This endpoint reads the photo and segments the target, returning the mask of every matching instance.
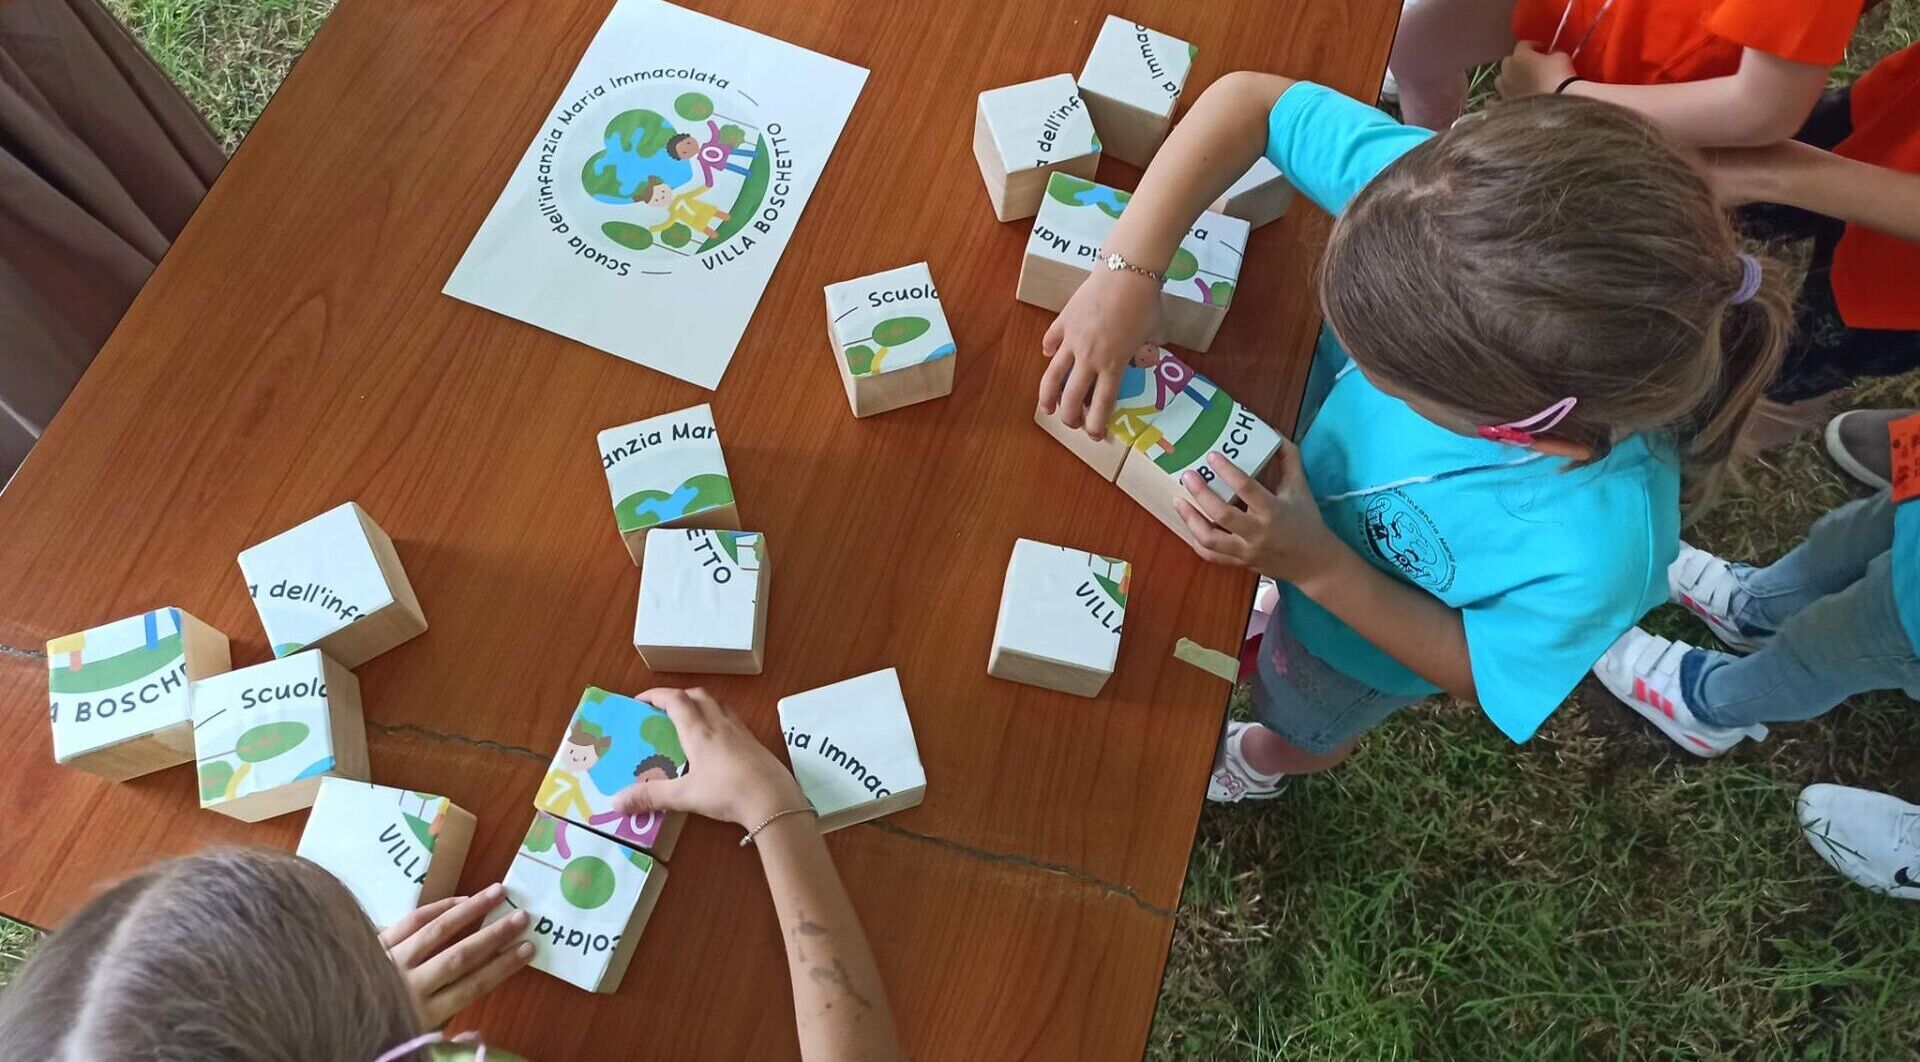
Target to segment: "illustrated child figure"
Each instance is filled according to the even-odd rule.
[[[677,222],[683,222],[709,239],[713,238],[716,232],[714,222],[727,220],[732,216],[700,198],[711,188],[704,185],[691,186],[687,191],[677,193],[659,178],[650,176],[635,200],[666,212],[664,219],[649,227],[657,232]]]
[[[1666,568],[1677,552],[1682,497],[1706,505],[1763,388],[1778,366],[1790,313],[1785,269],[1747,253],[1693,160],[1649,120],[1627,109],[1551,95],[1501,103],[1436,135],[1316,85],[1258,73],[1232,73],[1207,88],[1167,139],[1101,250],[1147,271],[1165,270],[1196,217],[1262,154],[1335,218],[1319,286],[1327,318],[1315,355],[1297,443],[1281,449],[1269,489],[1215,453],[1207,461],[1241,505],[1221,501],[1195,471],[1177,507],[1203,558],[1271,575],[1280,588],[1255,661],[1251,702],[1258,723],[1229,723],[1208,791],[1222,803],[1277,796],[1288,774],[1324,770],[1344,760],[1363,732],[1439,690],[1476,705],[1514,742],[1528,740],[1613,642],[1666,597]],[[1079,287],[1044,338],[1039,406],[1102,437],[1131,354],[1160,328],[1159,280],[1127,269],[1099,269]]]
[[[1672,598],[1704,620],[1731,654],[1662,638],[1637,627],[1627,632],[1595,666],[1594,673],[1615,695],[1695,756],[1719,756],[1747,737],[1765,736],[1765,724],[1810,719],[1823,715],[1849,695],[1894,688],[1920,699],[1920,502],[1897,503],[1886,490],[1835,509],[1818,520],[1800,545],[1766,568],[1734,563],[1686,545],[1668,572]],[[1920,418],[1893,423],[1893,432],[1907,432],[1920,470]],[[1919,469],[1909,489],[1920,494]]]
[[[667,150],[672,157],[682,160],[696,160],[701,169],[703,182],[711,188],[718,173],[728,171],[744,176],[750,175],[750,162],[744,165],[733,160],[735,154],[743,155],[751,161],[757,153],[743,143],[729,144],[723,136],[723,129],[711,119],[707,123],[708,139],[704,145],[700,144],[689,134],[678,134],[668,141]],[[744,136],[737,127],[729,126],[738,135]]]
[[[587,774],[611,748],[613,743],[600,726],[580,716],[576,716],[561,747],[558,758],[560,765],[549,771],[535,799],[535,806],[554,815],[565,817],[575,815],[584,818],[592,813],[592,806],[585,789],[593,784]]]

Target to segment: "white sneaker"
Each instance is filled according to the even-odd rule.
[[[1763,740],[1767,732],[1763,725],[1750,728],[1723,728],[1702,722],[1687,709],[1680,681],[1681,659],[1696,647],[1657,636],[1637,627],[1624,634],[1595,665],[1592,672],[1618,699],[1653,723],[1674,742],[1698,757],[1720,756],[1744,739]]]
[[[1920,807],[1886,794],[1832,784],[1816,784],[1803,788],[1796,805],[1804,836],[1826,862],[1847,878],[1875,892],[1899,898],[1920,900]]]
[[[1221,758],[1216,764],[1208,783],[1207,800],[1216,803],[1232,803],[1273,799],[1286,789],[1287,776],[1283,774],[1268,774],[1252,768],[1242,756],[1241,745],[1245,734],[1257,724],[1236,721],[1228,723]]]
[[[1741,587],[1728,562],[1712,554],[1682,542],[1678,556],[1668,569],[1670,601],[1687,609],[1707,624],[1719,640],[1729,648],[1746,654],[1757,650],[1767,637],[1744,634],[1733,617],[1738,608],[1745,603],[1746,591]]]

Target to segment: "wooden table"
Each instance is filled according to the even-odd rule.
[[[43,925],[58,923],[105,882],[157,858],[224,841],[293,846],[304,815],[248,826],[197,809],[189,767],[114,785],[51,764],[41,649],[48,638],[167,603],[187,608],[232,635],[236,665],[268,654],[234,558],[240,549],[343,500],[358,499],[394,537],[433,629],[360,669],[376,780],[448,794],[481,818],[464,884],[475,888],[505,872],[548,757],[584,685],[637,691],[656,684],[628,643],[638,575],[617,538],[593,441],[598,429],[707,400],[699,389],[440,295],[441,286],[601,20],[608,0],[343,0],[0,502],[0,912]],[[766,675],[705,682],[776,744],[775,697],[890,664],[900,669],[930,781],[924,806],[830,839],[874,943],[911,1052],[918,1059],[1137,1058],[1148,1033],[1226,689],[1170,655],[1177,637],[1230,648],[1240,636],[1251,576],[1209,566],[1030,423],[1041,335],[1052,316],[1011,298],[1028,225],[995,223],[969,148],[976,92],[1080,66],[1108,4],[1096,0],[698,1],[709,13],[870,68],[873,74],[718,395],[713,397],[747,526],[765,531],[777,556]],[[629,1057],[620,1046],[653,1043],[658,1058],[782,1058],[795,1052],[779,936],[754,859],[731,828],[697,821],[681,840],[662,899],[619,995],[600,999],[529,972],[469,1016],[497,1043],[541,1059]],[[1003,572],[1016,535],[1127,556],[1138,568],[1121,664],[1105,695],[1089,701],[988,679],[984,670]],[[932,262],[962,354],[953,396],[860,422],[849,416],[823,334],[822,284],[923,258]],[[1377,87],[1396,13],[1390,1],[1129,0],[1127,14],[1200,46],[1188,98],[1225,71],[1251,66],[1312,77],[1357,94]],[[1202,369],[1277,424],[1290,424],[1315,321],[1311,273],[1327,222],[1308,208],[1254,235],[1242,293]],[[879,203],[860,193],[881,175],[916,194]],[[1130,187],[1137,173],[1107,162],[1101,178]]]

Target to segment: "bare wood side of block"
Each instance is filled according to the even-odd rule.
[[[1086,103],[1104,154],[1145,169],[1173,126],[1171,116],[1162,117],[1082,87],[1079,91]]]
[[[1110,431],[1103,440],[1095,441],[1082,429],[1067,427],[1057,413],[1050,414],[1036,407],[1035,422],[1110,483],[1117,478],[1131,448]]]
[[[973,149],[987,187],[997,220],[1005,222],[1029,218],[1037,214],[1044,198],[1048,177],[1056,171],[1089,180],[1095,179],[1101,154],[1098,150],[1045,165],[1013,170],[1007,169],[982,115],[977,115]]]
[[[643,561],[645,539],[648,532],[657,528],[714,529],[741,530],[736,502],[730,502],[725,505],[703,510],[692,514],[633,531],[622,532],[622,538],[634,563],[639,566]]]
[[[188,680],[196,681],[232,670],[229,638],[222,632],[184,610],[176,610],[179,616],[182,635],[182,643]]]
[[[621,940],[610,959],[600,982],[593,990],[597,993],[613,993],[618,989],[638,944],[639,938],[650,919],[668,875],[668,868],[657,860],[640,895],[637,900],[621,935]]]
[[[1207,352],[1224,319],[1227,307],[1201,303],[1162,292],[1161,300],[1169,343],[1199,352]]]
[[[712,674],[752,675],[762,673],[764,659],[752,649],[729,649],[677,646],[636,646],[649,670],[661,672]]]
[[[1197,545],[1174,505],[1175,500],[1186,495],[1185,489],[1146,455],[1136,451],[1129,455],[1115,483],[1126,493],[1156,518],[1190,545]]]
[[[646,850],[658,859],[664,860],[669,858],[686,823],[687,815],[681,812],[666,812],[656,836],[654,844]]]
[[[427,622],[416,594],[401,563],[391,537],[356,503],[354,509],[372,545],[380,568],[393,594],[395,602],[418,628],[417,633],[427,630]]]
[[[322,654],[322,666],[328,690],[329,721],[335,767],[329,774],[364,782],[372,782],[368,754],[360,685],[356,676],[342,664]]]
[[[985,116],[984,107],[977,105],[973,144],[973,152],[981,173],[996,218],[1002,222],[1014,219],[1006,213],[1005,203],[1008,174],[991,135]]]
[[[1110,673],[1093,670],[1020,652],[995,644],[990,653],[988,673],[996,678],[1090,698],[1098,695],[1111,677]]]
[[[1080,285],[1090,274],[1090,270],[1029,252],[1024,255],[1016,290],[1016,300],[1056,312],[1060,311]]]
[[[950,355],[944,357],[891,371],[855,377],[850,375],[853,413],[857,417],[866,417],[946,396],[951,393],[954,377],[956,358]]]
[[[875,819],[917,806],[925,799],[925,785],[899,791],[884,799],[858,804],[833,814],[821,817],[818,821],[819,832],[826,833]]]
[[[111,781],[126,781],[194,760],[191,723],[188,722],[93,750],[62,761],[62,765]],[[181,727],[185,728],[185,740],[189,747],[183,751],[177,744]]]
[[[422,884],[419,904],[424,905],[455,894],[477,825],[473,814],[449,802],[432,852],[428,871]]]
[[[1224,194],[1209,207],[1213,211],[1248,221],[1251,229],[1255,229],[1283,217],[1294,197],[1294,187],[1284,179],[1278,179],[1229,198]]]

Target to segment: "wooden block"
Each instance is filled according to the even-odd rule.
[[[335,777],[322,779],[296,853],[320,865],[347,886],[375,926],[387,929],[417,907],[454,895],[476,826],[475,817],[444,797]]]
[[[1145,169],[1171,128],[1173,115],[1197,50],[1195,45],[1110,14],[1104,21],[1078,81],[1106,154]]]
[[[927,264],[922,262],[826,286],[825,295],[833,355],[854,416],[864,417],[950,394],[956,362],[954,341]]]
[[[995,677],[1087,697],[1098,696],[1115,668],[1125,615],[1132,567],[1124,560],[1019,538],[1015,543],[1007,572],[987,671]]]
[[[1036,409],[1036,423],[1110,482],[1116,480],[1132,445],[1166,406],[1167,402],[1195,376],[1193,370],[1169,351],[1149,344],[1142,348],[1128,368],[1116,397],[1116,406],[1104,439],[1095,442],[1082,428],[1070,428],[1055,414]]]
[[[778,711],[795,777],[819,815],[819,829],[827,832],[919,805],[924,797],[926,781],[896,669],[888,668],[780,699]]]
[[[1086,105],[1071,75],[1062,74],[981,92],[977,102],[974,150],[997,219],[1004,222],[1032,216],[1039,208],[1049,173],[1063,172],[1090,180],[1095,177],[1102,147]]]
[[[722,674],[759,674],[763,667],[770,566],[764,536],[758,532],[692,529],[656,529],[649,533],[648,559],[642,571],[633,636],[635,646],[651,671]]]
[[[669,856],[686,818],[679,812],[652,812],[634,817],[614,810],[613,796],[642,777],[678,778],[688,762],[669,716],[649,703],[591,686],[582,695],[534,802],[538,809],[631,847],[647,850],[664,859]]]
[[[739,528],[733,487],[728,474],[710,405],[704,404],[602,431],[597,435],[601,458],[609,485],[617,526],[636,566],[641,563],[647,530],[657,527]]]
[[[241,552],[237,558],[275,657],[282,657],[310,648],[322,649],[340,665],[351,669],[426,631],[427,622],[389,536],[356,503],[348,502]]]
[[[482,924],[491,924],[519,909],[529,911],[530,922],[522,937],[535,945],[531,966],[578,987],[596,993],[616,992],[667,877],[667,868],[647,854],[538,811],[503,880],[507,900],[488,914]]]
[[[202,807],[248,822],[259,821],[311,806],[324,776],[370,781],[359,685],[353,673],[316,648],[212,677],[192,684],[196,762]]]
[[[124,780],[193,760],[191,683],[231,669],[228,637],[181,609],[161,608],[47,642],[52,743],[56,762],[112,780]]]
[[[1168,403],[1136,441],[1115,482],[1158,519],[1192,545],[1192,537],[1173,502],[1188,495],[1178,479],[1189,470],[1198,471],[1216,495],[1231,502],[1234,492],[1206,465],[1206,454],[1218,451],[1249,476],[1258,476],[1283,443],[1282,437],[1255,414],[1232,399],[1209,380],[1196,374]]]
[[[1129,193],[1057,172],[1051,176],[1024,255],[1016,299],[1058,312],[1099,262],[1101,247],[1130,198]],[[1170,343],[1204,352],[1212,341],[1236,291],[1240,264],[1250,230],[1247,221],[1205,211],[1183,240],[1167,270],[1161,298]]]
[[[1247,221],[1251,228],[1258,228],[1283,216],[1294,195],[1293,187],[1270,161],[1262,157],[1208,208],[1212,211]]]

